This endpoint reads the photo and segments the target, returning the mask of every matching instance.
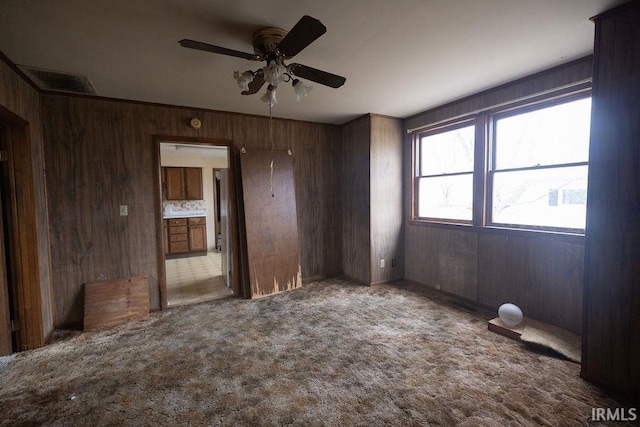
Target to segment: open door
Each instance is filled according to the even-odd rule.
[[[241,166],[248,265],[250,284],[249,289],[251,298],[256,298],[296,288],[302,286],[300,263],[296,204],[292,156],[283,151],[257,150],[248,150],[240,156]]]
[[[228,287],[231,287],[231,264],[230,241],[230,211],[229,188],[228,169],[219,169],[218,171],[220,175],[219,186],[219,204],[220,226],[220,244],[222,271],[226,283]]]

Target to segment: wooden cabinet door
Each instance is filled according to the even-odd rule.
[[[188,167],[184,168],[184,172],[186,184],[185,186],[186,198],[188,200],[202,200],[203,198],[202,168],[192,168]]]
[[[189,252],[199,252],[207,250],[206,227],[203,223],[202,225],[189,225]]]
[[[180,167],[165,167],[166,192],[166,196],[167,200],[185,200],[185,193],[184,168]]]

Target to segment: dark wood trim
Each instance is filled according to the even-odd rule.
[[[167,250],[165,247],[163,215],[163,204],[162,171],[160,145],[161,141],[160,136],[152,136],[154,147],[154,169],[156,172],[155,187],[155,191],[157,195],[155,214],[156,226],[156,235],[157,249],[158,277],[158,284],[160,299],[160,306],[161,310],[166,310],[168,306],[166,278],[165,254]]]
[[[489,162],[487,153],[490,146],[488,143],[489,129],[485,115],[481,114],[476,116],[475,123],[474,160],[472,202],[472,224],[477,227],[484,226],[487,213],[487,205],[492,202],[487,198],[487,179],[489,168]]]
[[[234,116],[250,118],[269,118],[269,116],[265,116],[252,114],[210,109],[205,108],[185,106],[126,99],[102,96],[70,93],[64,93],[53,91],[43,90],[39,90],[40,94],[51,96],[61,96],[67,98],[78,98],[90,100],[112,102],[145,106],[150,107],[158,107],[192,111],[197,110],[199,114],[210,113],[224,114]],[[271,119],[275,121],[298,123],[308,123],[316,125],[334,126],[337,128],[341,126],[331,123],[315,122],[284,118],[273,116]],[[185,125],[189,126],[188,120]]]
[[[590,20],[597,24],[599,20],[600,21],[606,19],[610,17],[629,12],[634,6],[635,0],[630,0],[625,3],[603,12],[590,18]]]
[[[11,285],[14,291],[14,312],[21,326],[17,334],[17,351],[26,350],[41,347],[45,342],[39,270],[36,217],[30,134],[28,123],[3,107],[0,110],[0,118],[10,129],[7,140],[3,142],[8,158],[2,177],[5,187],[3,195],[5,203],[8,233],[5,237],[9,242],[9,268],[11,272]]]
[[[235,170],[232,157],[233,141],[222,139],[177,136],[157,135],[152,136],[154,147],[154,166],[157,176],[155,180],[156,204],[156,210],[155,214],[156,224],[157,257],[158,263],[158,285],[159,289],[161,310],[165,310],[168,308],[164,240],[163,227],[162,172],[160,145],[163,142],[197,144],[205,146],[222,146],[227,147],[227,156],[229,171],[229,181],[235,180]],[[235,244],[236,240],[232,237],[234,245],[231,249],[231,255],[233,259],[233,265],[231,273],[232,288],[236,291],[237,287],[236,281],[238,276],[236,272],[238,268],[237,259],[237,248]],[[238,232],[235,229],[235,209],[233,209],[230,216],[232,236]],[[235,188],[229,188],[230,199],[235,199]],[[194,254],[187,254],[191,256]]]
[[[0,120],[9,125],[23,127],[28,126],[29,123],[2,105],[0,103]]]
[[[8,67],[12,69],[12,71],[19,75],[22,79],[34,89],[40,93],[42,92],[40,88],[15,64],[0,50],[0,61],[4,62]]]
[[[165,107],[175,109],[182,109],[192,111],[196,109],[201,112],[214,113],[220,113],[243,117],[258,117],[263,118],[269,116],[264,116],[251,114],[201,108],[152,102],[126,99],[96,95],[80,94],[64,92],[64,93],[48,90],[44,90],[40,88],[14,63],[0,50],[0,59],[34,89],[40,94],[54,96],[61,96],[69,98],[79,98],[103,101],[111,101],[137,105],[141,105],[153,107]],[[295,119],[281,118],[275,116],[271,119],[286,122],[321,124],[332,126],[339,127],[342,126],[331,123],[325,123],[299,120]]]
[[[13,353],[13,348],[11,326],[11,313],[15,308],[14,300],[15,290],[11,288],[12,284],[9,278],[9,267],[10,263],[7,262],[6,241],[3,212],[6,198],[4,185],[0,185],[0,356],[5,356]],[[0,150],[5,142],[10,139],[10,127],[0,121]],[[1,179],[4,183],[4,178]]]

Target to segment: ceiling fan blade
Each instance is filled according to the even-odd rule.
[[[261,74],[256,74],[254,77],[253,81],[249,84],[249,90],[240,92],[243,95],[251,95],[257,93],[265,83],[265,82]]]
[[[338,88],[346,82],[346,78],[338,75],[333,74],[320,70],[300,64],[289,64],[289,70],[296,76],[306,79],[334,88]]]
[[[225,55],[237,57],[250,60],[256,60],[260,59],[258,55],[254,54],[247,53],[235,50],[217,46],[205,43],[187,39],[179,40],[179,44],[183,47],[215,53]]]
[[[286,57],[291,58],[301,51],[326,32],[326,27],[318,20],[307,15],[304,15],[298,22],[287,34],[278,45],[278,50]]]

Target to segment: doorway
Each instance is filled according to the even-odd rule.
[[[230,142],[226,141],[185,138],[162,137],[157,139],[158,144],[160,184],[159,210],[162,227],[162,254],[160,283],[163,309],[171,307],[233,296],[234,285],[231,281],[230,266],[227,260],[233,259],[232,239],[223,239],[222,218],[228,217],[229,212],[233,212],[229,198],[223,195],[232,193],[231,182],[224,178],[233,174],[230,158]],[[186,187],[184,193],[179,191],[180,186]]]

